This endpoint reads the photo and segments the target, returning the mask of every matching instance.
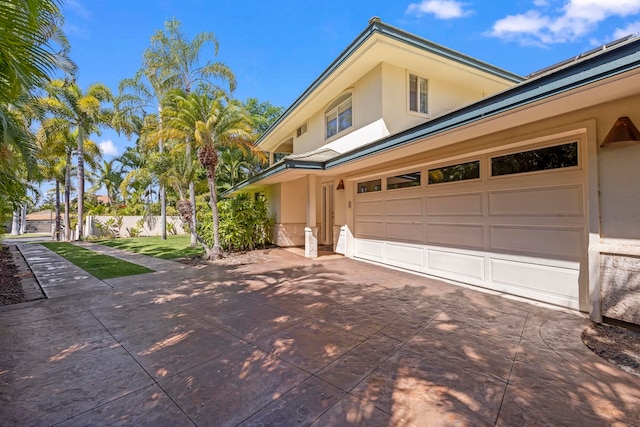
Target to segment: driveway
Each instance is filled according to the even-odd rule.
[[[25,256],[51,299],[0,308],[0,425],[302,426],[551,425],[640,425],[640,378],[621,371],[593,354],[581,343],[581,332],[589,323],[582,316],[348,259],[305,259],[284,250],[265,251],[254,265],[197,268],[94,246],[113,255],[153,266],[155,273],[103,281],[64,267],[64,261],[39,245],[20,245]]]

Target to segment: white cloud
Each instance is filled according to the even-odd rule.
[[[640,33],[640,21],[636,21],[629,24],[625,27],[623,28],[616,28],[616,29],[613,36],[614,39],[619,39],[629,35],[634,34]]]
[[[463,17],[471,13],[471,11],[464,11],[464,4],[456,0],[423,0],[419,3],[413,3],[409,5],[406,11],[407,14],[414,14],[419,17],[425,14],[432,14],[439,19],[450,19]]]
[[[106,140],[104,141],[103,141],[98,144],[101,152],[104,155],[116,156],[118,153],[118,149],[111,140]]]
[[[543,45],[568,42],[585,36],[594,31],[601,22],[612,16],[624,17],[640,13],[640,0],[568,0],[561,9],[551,9],[557,13],[544,14],[537,10],[530,10],[523,14],[510,15],[495,22],[489,35],[500,38],[516,40],[523,44],[539,44]],[[534,5],[543,8],[548,7],[548,2],[544,0],[534,0]]]

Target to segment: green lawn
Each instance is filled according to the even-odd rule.
[[[164,259],[172,259],[202,255],[204,252],[201,246],[195,247],[190,247],[190,235],[180,235],[178,236],[168,236],[166,240],[162,240],[160,236],[140,237],[103,240],[97,241],[97,243],[107,246]]]
[[[55,252],[94,276],[99,279],[106,279],[154,272],[151,269],[106,255],[100,254],[96,252],[64,242],[48,242],[40,244]]]

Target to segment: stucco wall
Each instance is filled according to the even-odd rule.
[[[287,182],[281,184],[281,204],[280,219],[279,223],[306,223],[306,204],[307,192],[306,188],[307,184],[306,178],[301,178],[296,180]]]
[[[276,223],[281,222],[281,184],[276,184],[274,185],[266,186],[265,191],[265,197],[267,198],[269,210],[270,215],[274,216]]]
[[[85,236],[93,236],[100,237],[105,236],[96,222],[97,221],[104,225],[113,216],[87,216],[85,223]],[[159,216],[151,217],[151,221],[145,222],[143,227],[140,231],[139,236],[161,236],[161,221]],[[130,237],[130,230],[133,228],[138,228],[138,222],[144,217],[140,216],[122,216],[122,224],[118,231],[118,237]],[[176,234],[187,234],[182,225],[182,220],[178,217],[167,216],[167,224],[173,224]]]
[[[640,239],[640,144],[633,145],[613,145],[601,148],[599,153],[601,204],[600,202],[601,218],[601,235],[606,238],[627,239]],[[613,123],[615,118],[603,121],[605,131],[607,123]],[[633,121],[640,126],[640,114]]]
[[[426,121],[430,117],[434,117],[483,97],[483,90],[474,87],[464,86],[462,81],[455,84],[436,79],[430,76],[428,70],[410,70],[384,63],[382,77],[382,90],[383,117],[389,131],[393,134]],[[410,72],[428,80],[429,117],[410,112],[408,108],[408,76]]]

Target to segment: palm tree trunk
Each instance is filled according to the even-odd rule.
[[[217,199],[215,179],[215,168],[213,168],[213,171],[209,171],[208,176],[208,180],[210,196],[210,202],[212,210],[213,222],[213,231],[214,243],[212,249],[211,258],[215,260],[216,259],[220,259],[222,256],[222,248],[220,244],[219,233],[219,215],[217,205]]]
[[[60,231],[61,227],[60,218],[60,183],[56,178],[56,200],[55,213],[56,217],[54,233],[54,240],[59,241],[60,239]]]
[[[77,235],[76,240],[81,241],[83,236],[84,204],[84,152],[83,148],[84,142],[84,132],[82,126],[78,125],[77,154],[78,159],[77,172],[77,187],[78,211],[77,220]]]
[[[166,213],[166,194],[164,185],[161,185],[159,189],[160,195],[161,219],[161,236],[162,240],[167,240]],[[158,104],[158,111],[159,129],[162,130],[162,106]],[[164,153],[164,146],[162,137],[159,142],[159,153]]]
[[[192,208],[192,212],[191,219],[189,223],[190,232],[191,236],[190,241],[190,247],[197,247],[198,241],[196,231],[196,209],[195,188],[194,183],[191,178],[189,181],[189,197]],[[188,162],[192,162],[192,148],[191,143],[188,138],[185,151],[185,156]]]
[[[191,228],[191,238],[190,245],[193,247],[197,246],[198,242],[198,236],[196,230],[197,223],[196,210],[196,201],[194,181],[189,181],[189,192],[190,202],[193,207],[193,214],[191,217],[190,230]]]
[[[67,153],[66,165],[65,176],[65,204],[64,227],[65,227],[64,234],[64,240],[69,241],[71,237],[70,231],[70,204],[71,182],[71,152],[70,149]]]

